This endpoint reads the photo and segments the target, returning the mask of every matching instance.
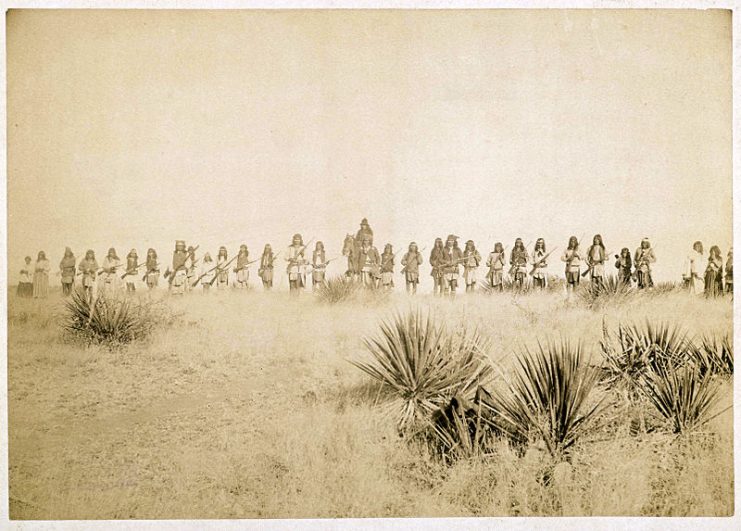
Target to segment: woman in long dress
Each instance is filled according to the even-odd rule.
[[[718,246],[712,246],[710,250],[709,256],[705,273],[705,296],[717,296],[722,293],[722,285],[723,261],[720,250]]]
[[[64,255],[59,265],[60,271],[63,295],[67,296],[71,294],[76,272],[76,262],[75,257],[70,248],[66,247]]]
[[[49,279],[50,263],[46,258],[44,251],[40,251],[35,266],[33,281],[33,298],[45,298],[48,296],[49,286]]]

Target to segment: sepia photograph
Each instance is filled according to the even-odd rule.
[[[734,514],[733,15],[731,9],[12,9],[5,10],[7,195],[7,508],[10,521],[394,518],[509,517],[722,517],[715,525],[730,526]]]

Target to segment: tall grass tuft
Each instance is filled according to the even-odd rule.
[[[526,350],[524,356],[520,357],[509,381],[504,388],[496,390],[480,401],[488,411],[488,419],[492,426],[518,447],[541,439],[551,456],[558,459],[565,457],[568,451],[581,437],[589,432],[598,414],[601,400],[595,400],[592,393],[599,379],[599,370],[589,366],[583,359],[581,345],[573,346],[565,340],[560,343],[553,342],[533,352]]]
[[[695,431],[712,419],[710,415],[712,410],[719,400],[719,384],[715,382],[712,374],[708,372],[703,375],[698,367],[691,365],[677,367],[671,364],[658,366],[655,370],[648,373],[639,381],[639,388],[654,407],[657,412],[671,424],[672,431],[677,434]]]
[[[127,343],[147,337],[153,329],[157,321],[150,304],[134,303],[133,299],[108,297],[101,293],[94,301],[90,302],[81,290],[75,290],[65,302],[65,317],[62,323],[63,329],[74,337],[88,343],[103,343],[113,346]]]
[[[411,310],[406,315],[398,314],[381,322],[380,331],[377,337],[363,339],[372,357],[370,362],[350,360],[354,365],[389,388],[392,398],[388,406],[401,433],[431,417],[434,411],[442,407],[454,396],[467,397],[471,395],[476,386],[489,380],[493,371],[485,356],[488,346],[478,331],[464,326],[452,331],[436,321],[431,314],[424,315],[420,310]]]
[[[490,449],[492,440],[491,431],[487,429],[488,425],[482,414],[482,406],[480,402],[473,404],[455,395],[447,406],[435,412],[431,421],[431,428],[428,432],[428,443],[431,443],[433,454],[441,458],[445,462],[449,464],[460,459],[470,459],[484,456]]]

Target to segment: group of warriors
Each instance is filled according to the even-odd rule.
[[[231,259],[225,246],[220,247],[215,259],[207,252],[199,257],[198,246],[186,246],[185,240],[177,240],[174,251],[163,272],[157,252],[150,248],[142,259],[133,248],[122,261],[112,247],[99,265],[93,250],[88,250],[79,264],[68,247],[59,265],[63,293],[68,296],[77,282],[88,297],[94,297],[99,289],[110,294],[124,287],[127,292],[135,292],[139,279],[151,290],[157,288],[163,277],[171,294],[181,295],[199,287],[206,293],[212,288],[222,290],[231,285],[242,290],[249,287],[251,266],[257,262],[257,274],[266,290],[273,288],[275,262],[282,252],[274,253],[270,244],[265,245],[261,258],[251,260],[247,246],[243,244]],[[457,236],[449,235],[444,242],[440,237],[434,241],[429,257],[435,295],[455,295],[461,278],[467,292],[475,291],[480,267],[485,264],[488,287],[495,291],[504,291],[506,278],[514,290],[521,290],[530,285],[535,289],[547,289],[549,260],[557,248],[548,250],[543,238],[537,239],[531,252],[521,238],[516,239],[510,252],[498,241],[484,262],[473,241],[469,240],[460,249]],[[315,290],[325,283],[327,265],[342,256],[348,261],[345,276],[370,288],[393,290],[397,254],[391,244],[386,244],[382,253],[374,246],[373,233],[367,219],[363,219],[356,235],[347,234],[340,255],[328,259],[322,241],[316,241],[312,252],[308,251],[313,239],[305,243],[300,233],[294,235],[282,258],[285,263],[290,292],[297,295],[310,282]],[[575,235],[570,238],[559,259],[563,262],[567,293],[573,291],[585,276],[594,287],[605,283],[607,263],[610,259],[601,236],[597,233],[584,251]],[[732,290],[732,249],[724,266],[719,247],[712,246],[708,260],[704,259],[702,242],[695,242],[683,275],[685,285],[690,291],[717,294]],[[656,261],[656,253],[645,237],[632,255],[627,247],[614,256],[618,282],[644,289],[653,287],[652,268]],[[45,297],[48,292],[50,265],[42,250],[34,267],[26,256],[18,288],[18,295],[24,297]],[[416,294],[425,249],[412,242],[400,260],[408,294]]]

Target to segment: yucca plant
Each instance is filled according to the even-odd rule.
[[[719,393],[720,387],[709,372],[702,375],[698,367],[691,365],[676,366],[669,363],[658,367],[653,371],[648,373],[639,381],[639,388],[658,413],[669,423],[673,432],[678,434],[691,432],[697,430],[712,419],[711,414],[720,397]]]
[[[688,360],[694,348],[692,339],[684,328],[676,324],[665,322],[652,323],[649,319],[640,325],[635,323],[626,325],[620,324],[618,328],[618,347],[617,351],[621,361],[626,368],[635,363],[641,372],[647,369],[654,370],[669,363],[675,366],[680,366]]]
[[[589,282],[584,284],[577,290],[577,294],[582,301],[589,307],[593,307],[610,303],[620,302],[634,291],[630,285],[623,282],[618,278],[612,275],[604,277],[602,282],[598,283],[593,283]]]
[[[733,353],[733,345],[732,338],[727,334],[720,338],[713,336],[704,336],[695,342],[695,347],[692,352],[693,363],[697,366],[701,374],[709,373],[724,376],[732,376],[734,366]]]
[[[106,343],[111,345],[122,344],[146,337],[154,327],[155,321],[148,305],[136,304],[129,298],[121,298],[109,297],[101,293],[91,301],[81,290],[75,290],[65,302],[65,309],[66,315],[62,325],[65,331],[78,338],[91,343]]]
[[[533,352],[525,349],[524,355],[518,358],[517,365],[505,387],[481,398],[481,402],[487,411],[485,415],[495,430],[503,434],[515,445],[523,445],[536,439],[542,440],[550,454],[556,458],[563,458],[568,451],[583,435],[587,434],[595,421],[602,400],[596,400],[592,394],[599,378],[599,370],[583,362],[581,344],[574,346],[565,340],[559,343],[554,342],[545,346],[541,345]]]
[[[348,300],[354,296],[362,287],[359,282],[345,275],[328,278],[318,289],[317,292],[318,299],[326,303],[332,304]]]
[[[432,444],[433,453],[449,463],[456,460],[480,457],[487,453],[491,438],[490,431],[486,429],[488,424],[482,415],[482,407],[480,403],[472,404],[458,396],[454,396],[444,408],[439,410],[434,414],[430,424],[429,439]]]
[[[411,310],[406,315],[398,314],[381,322],[380,334],[373,338],[365,338],[364,342],[372,357],[370,362],[351,360],[354,365],[387,387],[392,397],[388,405],[390,411],[394,416],[400,431],[405,431],[415,424],[431,417],[433,412],[444,405],[455,395],[467,398],[479,383],[487,382],[492,373],[491,365],[486,361],[485,354],[488,346],[477,330],[465,327],[450,331],[442,324],[438,324],[431,314],[424,315],[420,310]]]

